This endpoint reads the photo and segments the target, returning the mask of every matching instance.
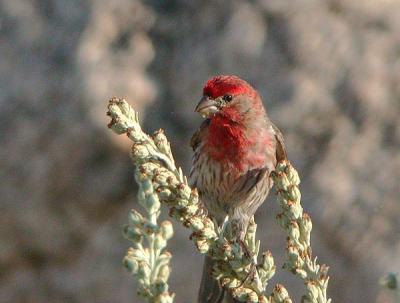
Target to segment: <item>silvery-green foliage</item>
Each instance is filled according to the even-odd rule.
[[[245,238],[245,248],[231,236],[231,227],[228,219],[222,227],[218,227],[206,214],[199,201],[196,189],[191,189],[181,169],[176,167],[168,141],[161,129],[151,136],[144,133],[140,126],[137,114],[124,99],[113,98],[109,101],[108,114],[112,119],[109,126],[116,134],[126,134],[133,142],[131,156],[136,168],[136,180],[139,185],[139,203],[146,209],[147,216],[143,216],[133,209],[129,216],[129,224],[124,230],[126,237],[132,241],[133,247],[129,249],[124,262],[129,271],[138,277],[139,293],[150,302],[173,302],[174,295],[169,293],[167,281],[170,272],[169,263],[171,256],[165,249],[168,239],[172,237],[173,231],[171,223],[167,221],[157,225],[161,202],[169,207],[169,215],[192,231],[191,237],[200,253],[207,254],[215,261],[212,274],[229,292],[232,297],[243,302],[267,302],[274,303],[283,302],[288,303],[292,302],[288,293],[283,285],[277,284],[270,295],[266,295],[266,286],[275,273],[276,267],[270,251],[263,252],[261,262],[257,262],[261,243],[255,239],[257,225],[251,220]],[[329,303],[326,292],[328,282],[327,267],[318,265],[311,253],[310,235],[312,224],[310,217],[304,213],[300,203],[301,194],[298,186],[300,182],[297,172],[288,161],[281,161],[272,175],[278,191],[278,198],[282,211],[277,217],[277,223],[287,231],[287,262],[283,266],[304,280],[306,287],[306,293],[302,298],[302,302]],[[148,246],[142,245],[146,239]]]

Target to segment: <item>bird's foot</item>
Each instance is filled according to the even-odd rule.
[[[248,272],[247,275],[243,281],[240,286],[242,286],[244,283],[249,281],[250,282],[254,280],[255,278],[256,273],[257,269],[255,259],[254,261],[254,256],[253,252],[249,250],[248,246],[246,245],[244,241],[239,239],[238,242],[242,249],[244,255],[246,259],[251,260],[250,267]]]
[[[257,269],[256,264],[253,260],[250,265],[250,268],[246,276],[242,281],[236,288],[243,286],[246,283],[250,284],[255,280],[256,276]]]
[[[239,239],[238,242],[240,246],[242,249],[244,256],[248,259],[253,259],[254,255],[250,250],[244,241],[244,240]]]

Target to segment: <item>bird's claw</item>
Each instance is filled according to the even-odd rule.
[[[243,240],[239,239],[238,242],[240,246],[242,249],[244,255],[247,259],[251,259],[255,256],[254,255],[250,250],[246,244]]]
[[[250,267],[248,272],[245,278],[237,287],[240,287],[247,282],[249,282],[251,283],[255,278],[257,268],[254,259],[254,255],[249,249],[243,240],[239,239],[238,242],[242,249],[244,255],[246,259],[251,260]]]

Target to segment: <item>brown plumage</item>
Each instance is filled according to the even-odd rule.
[[[206,119],[192,138],[191,142],[194,152],[190,180],[191,185],[197,188],[202,202],[211,217],[215,218],[218,224],[222,224],[227,215],[239,240],[243,240],[249,220],[267,196],[272,184],[270,174],[275,168],[277,161],[286,158],[285,150],[281,133],[270,121],[259,95],[247,82],[235,76],[218,76],[210,79],[206,84],[203,90],[203,98],[195,109]],[[222,302],[224,294],[222,289],[210,275],[212,264],[211,259],[206,259],[203,273],[203,277],[199,297],[199,303],[213,303]]]

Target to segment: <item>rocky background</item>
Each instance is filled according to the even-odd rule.
[[[337,302],[392,302],[391,294],[379,289],[378,280],[386,271],[400,271],[400,2],[396,0],[262,0],[255,1],[107,0],[0,0],[0,221],[0,302],[140,302],[135,293],[135,282],[121,267],[121,260],[129,244],[121,235],[121,227],[127,220],[127,213],[135,204],[135,186],[128,154],[129,146],[126,137],[117,137],[106,128],[106,103],[110,96],[126,96],[141,115],[147,130],[166,129],[178,161],[188,173],[191,151],[187,142],[201,120],[193,111],[208,76],[223,73],[239,74],[260,90],[271,117],[284,132],[291,160],[301,173],[304,206],[314,219],[313,248],[320,261],[331,265],[329,295]],[[171,287],[177,294],[176,302],[194,302],[200,277],[201,258],[188,239],[188,232],[176,225],[176,236],[170,245],[174,255]],[[256,215],[263,247],[272,249],[279,267],[283,263],[284,236],[273,220],[278,210],[273,195]],[[303,291],[302,283],[287,273],[279,273],[271,283],[285,282],[297,303]]]

